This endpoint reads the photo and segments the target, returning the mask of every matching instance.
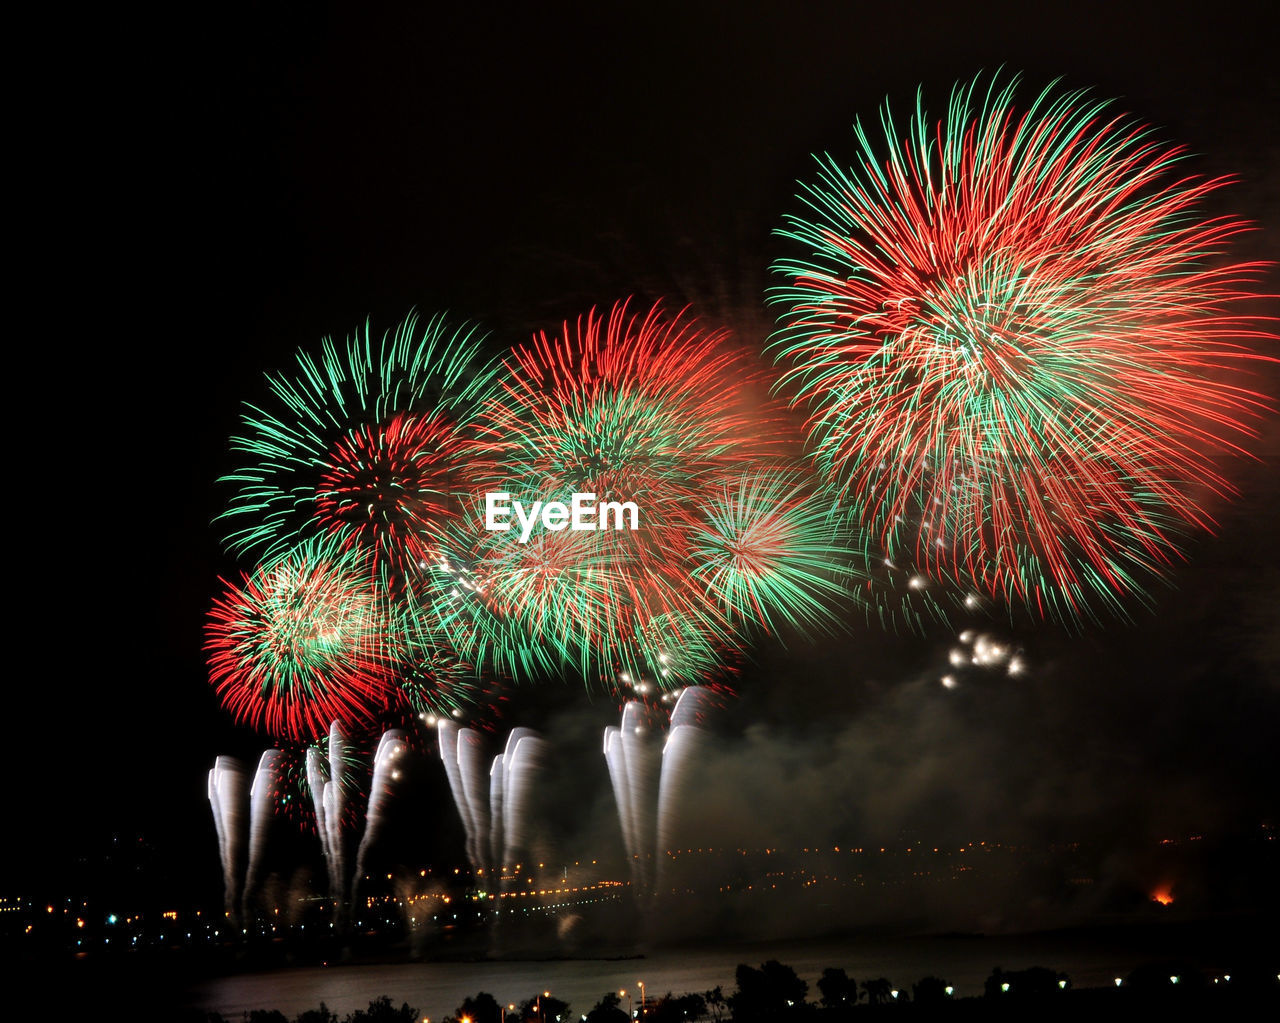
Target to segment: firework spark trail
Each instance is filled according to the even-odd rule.
[[[830,498],[815,490],[806,475],[793,470],[771,468],[746,471],[726,480],[709,496],[698,527],[691,533],[692,578],[704,586],[708,595],[726,615],[745,626],[756,625],[775,633],[782,622],[805,631],[830,632],[842,623],[849,603],[852,568],[849,557],[852,537],[833,513]]]
[[[502,864],[510,868],[520,861],[528,850],[531,839],[531,806],[537,780],[544,769],[550,753],[550,743],[529,729],[515,729],[507,745],[508,752],[502,756],[504,773],[503,838]]]
[[[1127,618],[1126,597],[1149,601],[1142,587],[1167,572],[1184,534],[1213,525],[1199,495],[1232,493],[1216,462],[1241,450],[1272,402],[1240,385],[1251,360],[1272,359],[1251,346],[1275,339],[1266,322],[1239,312],[1260,270],[1256,264],[1216,265],[1245,223],[1227,218],[1202,219],[1199,210],[1223,183],[1176,175],[1185,154],[1086,94],[1046,89],[1020,112],[1011,84],[978,80],[954,89],[946,116],[932,127],[920,97],[905,132],[883,111],[884,146],[875,145],[860,120],[854,128],[861,151],[853,168],[819,157],[818,181],[803,186],[804,215],[790,216],[780,234],[805,247],[805,255],[775,264],[787,281],[771,297],[786,308],[772,345],[796,404],[806,407],[813,457],[845,510],[894,561],[915,563],[926,580],[946,580],[1066,623],[1105,613]]]
[[[705,687],[688,687],[681,692],[672,710],[665,742],[660,744],[661,731],[647,722],[648,707],[640,701],[629,701],[624,705],[620,725],[604,728],[604,750],[624,845],[632,869],[633,887],[640,894],[653,894],[657,889],[679,824],[682,794],[705,751],[707,736],[704,728],[709,712],[719,704],[712,690]]]
[[[352,880],[353,897],[364,874],[367,851],[380,835],[389,802],[392,798],[396,782],[400,777],[399,761],[408,748],[404,732],[398,729],[389,729],[382,734],[374,756],[372,779],[364,830],[357,850],[355,868]]]
[[[536,738],[534,730],[524,727],[517,727],[509,733],[502,753],[494,758],[490,773],[490,810],[491,814],[490,853],[492,864],[499,868],[513,865],[513,861],[507,855],[507,836],[515,828],[511,817],[516,811],[515,805],[507,801],[516,745],[524,738]]]
[[[245,921],[249,920],[248,901],[258,887],[270,824],[275,812],[279,771],[283,757],[282,750],[269,748],[262,753],[249,795],[249,828],[248,859],[242,896],[243,902],[242,910]]]
[[[340,921],[347,898],[346,873],[346,837],[344,833],[347,813],[348,759],[347,741],[338,722],[333,721],[329,730],[328,779],[317,789],[312,789],[318,818],[324,817],[325,829],[322,833],[322,846],[330,873],[331,895],[335,903],[335,913]]]
[[[485,768],[484,739],[475,729],[466,728],[459,732],[457,742],[458,773],[462,788],[463,798],[468,807],[472,830],[468,835],[468,856],[477,875],[486,874],[491,866],[489,855],[490,840],[489,779]]]
[[[245,855],[245,821],[247,810],[246,772],[239,762],[227,756],[218,756],[208,778],[208,794],[218,839],[220,860],[223,873],[225,912],[233,918],[239,907],[239,881]]]
[[[467,859],[475,866],[477,860],[474,846],[475,840],[475,824],[471,817],[470,806],[466,798],[459,765],[459,729],[456,723],[449,719],[441,718],[437,725],[438,745],[441,759],[445,769],[451,794],[463,826]]]
[[[697,724],[676,724],[673,714],[673,723],[663,747],[657,807],[657,889],[661,890],[666,867],[675,848],[682,816],[682,798],[708,751],[709,734]]]

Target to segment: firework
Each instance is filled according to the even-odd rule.
[[[835,569],[847,560],[849,540],[832,515],[830,502],[811,492],[796,473],[754,472],[722,485],[706,505],[704,522],[693,538],[694,577],[704,584],[723,609],[740,621],[761,623],[773,631],[779,622],[829,630],[846,601],[848,583]]]
[[[853,168],[820,157],[817,182],[804,186],[805,215],[789,217],[781,234],[802,246],[806,254],[774,266],[787,280],[772,296],[786,308],[772,345],[797,404],[807,408],[811,450],[834,495],[886,557],[930,585],[944,581],[1028,606],[1035,615],[1074,621],[1098,608],[1124,616],[1126,599],[1164,572],[1185,533],[1211,525],[1203,497],[1231,492],[1215,465],[1222,453],[1239,449],[1265,402],[1238,381],[1255,339],[1274,338],[1237,310],[1257,267],[1216,264],[1241,222],[1201,217],[1196,210],[1221,183],[1177,175],[1182,153],[1080,92],[1044,91],[1019,113],[1012,86],[974,83],[954,89],[946,115],[934,126],[921,102],[902,132],[885,107],[882,147],[860,121],[854,126],[861,151]]]
[[[421,323],[413,313],[379,341],[372,337],[367,323],[341,346],[326,337],[317,358],[306,350],[296,353],[296,370],[266,375],[270,399],[264,407],[246,406],[240,434],[232,439],[232,449],[251,458],[247,465],[224,479],[237,487],[228,509],[220,518],[233,527],[226,540],[233,551],[271,558],[303,539],[319,535],[339,536],[345,544],[373,550],[372,571],[400,575],[406,566],[434,557],[439,533],[458,515],[460,498],[467,490],[467,425],[493,376],[480,354],[484,336],[474,327],[450,328],[440,316]]]
[[[205,631],[211,681],[237,720],[275,735],[302,742],[326,734],[332,721],[341,721],[348,727],[373,725],[379,711],[397,700],[395,676],[400,651],[389,631],[390,617],[385,599],[369,581],[370,552],[345,549],[337,540],[311,540],[245,576],[240,584],[226,584],[226,592],[214,602]]]
[[[245,857],[245,818],[248,814],[246,791],[247,776],[242,764],[230,757],[218,756],[208,776],[208,796],[214,820],[223,875],[225,915],[230,919],[238,911],[241,873]]]
[[[948,651],[948,671],[938,679],[944,688],[955,689],[970,673],[999,674],[1009,678],[1018,678],[1026,674],[1029,668],[1027,657],[1019,646],[1011,640],[996,634],[969,628],[957,633],[957,642]]]
[[[569,501],[572,494],[594,494],[596,502],[632,502],[640,509],[638,529],[570,533],[535,531],[526,543],[515,543],[508,533],[487,533],[464,545],[457,562],[467,564],[468,596],[476,606],[471,642],[494,649],[513,673],[533,660],[573,666],[590,680],[611,684],[619,673],[648,673],[657,681],[688,682],[713,669],[718,650],[734,642],[733,622],[694,576],[693,543],[703,501],[736,471],[778,456],[780,431],[769,426],[773,412],[757,400],[764,390],[761,373],[723,331],[703,332],[680,316],[667,317],[658,305],[636,317],[622,303],[603,316],[591,313],[553,339],[542,333],[509,356],[500,396],[487,404],[478,419],[482,442],[475,475],[487,490],[506,492],[517,500]],[[505,643],[514,622],[517,635],[540,637],[548,652],[540,656],[521,646],[506,652]],[[662,664],[680,650],[687,673]]]
[[[330,772],[332,735],[325,735],[304,745],[290,745],[281,750],[282,756],[278,763],[279,775],[277,812],[295,825],[304,833],[319,835],[323,842],[324,830],[317,814],[317,808],[323,813],[321,803],[324,786],[330,782]],[[347,815],[341,826],[348,829],[354,828],[357,822],[356,807],[363,798],[359,783],[360,776],[366,771],[366,756],[358,749],[339,739],[333,753],[344,762],[338,777],[343,791],[341,802]]]

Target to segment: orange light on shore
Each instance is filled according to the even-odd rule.
[[[1152,893],[1152,901],[1164,906],[1172,905],[1175,900],[1169,889],[1159,889]]]

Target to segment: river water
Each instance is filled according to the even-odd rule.
[[[570,1004],[574,1018],[590,1009],[609,990],[631,989],[638,1005],[640,980],[650,997],[672,993],[703,992],[721,984],[726,995],[733,991],[736,964],[777,959],[791,966],[810,984],[810,999],[817,999],[816,981],[825,967],[843,967],[856,981],[883,976],[905,989],[926,975],[943,976],[962,996],[980,994],[984,981],[996,965],[1011,970],[1043,965],[1068,974],[1075,986],[1106,986],[1144,962],[1180,957],[1205,970],[1231,970],[1231,952],[1207,935],[1193,936],[1156,929],[991,937],[927,937],[859,938],[660,949],[637,958],[528,961],[427,962],[294,968],[269,972],[232,975],[202,982],[190,992],[191,1003],[237,1020],[246,1009],[280,1009],[289,1018],[322,1002],[341,1016],[384,994],[416,1007],[421,1015],[435,1021],[453,1012],[466,996],[486,990],[502,1003],[518,1002],[545,990]]]

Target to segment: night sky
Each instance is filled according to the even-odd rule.
[[[617,298],[666,299],[759,344],[772,322],[761,297],[780,243],[771,237],[816,152],[850,155],[854,115],[873,117],[886,94],[905,110],[922,82],[938,110],[953,82],[1001,67],[1024,73],[1024,97],[1054,79],[1091,88],[1194,152],[1192,171],[1238,178],[1214,202],[1259,224],[1239,245],[1239,259],[1274,259],[1280,246],[1280,82],[1261,4],[1072,4],[864,4],[522,6],[511,15],[471,4],[376,13],[361,5],[224,3],[191,10],[96,14],[63,46],[54,32],[23,119],[33,134],[30,200],[22,209],[26,283],[11,298],[31,367],[8,378],[26,413],[9,434],[30,464],[12,495],[24,503],[9,541],[23,579],[9,693],[34,699],[9,717],[10,822],[27,840],[5,842],[5,889],[22,888],[16,870],[56,875],[67,858],[118,833],[138,833],[216,885],[216,853],[203,785],[216,753],[253,757],[268,741],[231,725],[208,686],[201,653],[202,619],[223,577],[237,570],[210,523],[229,494],[214,481],[235,466],[227,447],[242,402],[263,395],[262,375],[328,334],[343,338],[368,317],[380,332],[413,308],[477,320],[493,331],[495,351]],[[952,633],[892,638],[856,623],[847,639],[760,648],[726,728],[725,754],[706,784],[727,819],[739,808],[751,834],[796,834],[806,818],[840,807],[824,829],[862,836],[1089,838],[1124,845],[1207,829],[1245,830],[1277,815],[1277,723],[1280,719],[1280,564],[1276,541],[1280,430],[1274,415],[1263,424],[1257,460],[1229,466],[1243,497],[1214,509],[1220,532],[1197,542],[1153,614],[1075,635],[1048,626],[1017,633],[1034,668],[1027,680],[981,680],[953,695],[936,686]],[[610,702],[565,689],[520,700],[593,757]],[[1274,371],[1257,386],[1280,394]]]

